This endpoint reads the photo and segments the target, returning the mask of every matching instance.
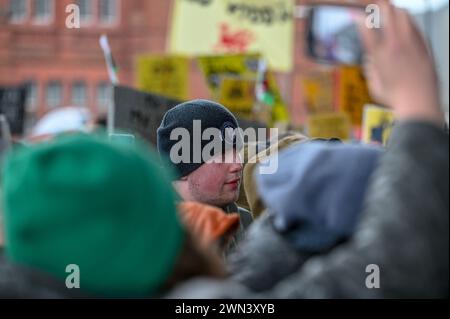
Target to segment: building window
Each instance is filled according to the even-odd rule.
[[[75,82],[72,87],[72,104],[75,106],[86,106],[87,98],[87,91],[85,83],[80,81],[81,82]]]
[[[53,18],[53,9],[54,1],[52,0],[34,0],[34,20],[37,22],[50,22]]]
[[[100,22],[103,24],[114,24],[118,22],[119,10],[119,0],[99,0],[99,6]]]
[[[93,5],[92,0],[78,0],[78,4],[80,11],[80,19],[82,23],[87,23],[92,22],[93,18]]]
[[[53,81],[48,83],[46,93],[46,101],[47,107],[51,108],[55,108],[56,107],[61,106],[62,100],[62,86],[61,82],[57,81]]]
[[[27,89],[26,106],[27,112],[35,112],[37,107],[39,97],[38,96],[38,86],[36,82],[34,81],[29,81],[27,84]]]
[[[96,98],[97,102],[97,107],[100,112],[106,113],[107,111],[109,102],[111,98],[112,88],[110,84],[106,82],[103,82],[98,85],[97,90]]]
[[[14,23],[16,23],[21,22],[25,20],[27,16],[27,5],[26,0],[10,0],[10,6],[9,4],[10,12],[10,21]]]

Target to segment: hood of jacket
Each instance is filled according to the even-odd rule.
[[[308,252],[320,252],[331,248],[341,240],[345,239],[353,233],[358,220],[358,216],[362,209],[365,193],[372,174],[375,169],[382,150],[378,147],[353,144],[334,144],[317,142],[296,145],[279,154],[279,162],[278,169],[274,174],[258,175],[257,180],[258,189],[266,206],[274,216],[274,226],[280,233],[285,233],[298,249]]]

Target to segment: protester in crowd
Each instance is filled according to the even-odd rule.
[[[243,175],[244,175],[245,169],[246,165],[249,164],[249,161],[254,158],[256,154],[258,154],[263,151],[270,147],[271,143],[270,139],[260,142],[250,142],[244,143],[242,153]],[[245,189],[245,180],[244,176],[243,176],[243,180],[242,184],[240,188],[238,200],[236,202],[237,205],[251,212],[252,215],[250,204],[248,202]]]
[[[242,179],[242,162],[239,155],[240,147],[237,135],[233,136],[226,136],[228,130],[235,130],[239,128],[236,118],[222,105],[206,100],[195,100],[178,105],[167,112],[164,116],[161,124],[157,132],[157,145],[161,156],[169,159],[174,165],[178,173],[178,178],[174,183],[175,188],[184,201],[194,201],[221,208],[227,213],[238,213],[240,218],[240,227],[234,238],[237,242],[253,219],[246,209],[238,207],[235,203],[238,198]],[[207,139],[201,138],[214,128],[221,136]],[[173,157],[178,157],[180,152],[187,152],[186,156],[177,162]],[[179,140],[179,131],[188,133],[188,138]],[[211,142],[213,146],[205,159],[205,150]],[[212,148],[215,154],[210,154]]]
[[[449,178],[448,135],[443,131],[444,117],[440,107],[437,78],[433,62],[424,41],[407,13],[383,1],[380,3],[384,26],[381,38],[377,31],[361,28],[370,63],[368,68],[371,93],[378,101],[391,106],[399,123],[393,132],[387,152],[382,158],[369,189],[362,220],[352,241],[327,255],[311,259],[300,272],[280,283],[272,292],[271,296],[287,298],[351,298],[448,297],[448,284]],[[379,269],[379,281],[368,281],[368,276],[373,269]],[[367,273],[369,264],[372,268]]]
[[[425,44],[407,14],[382,0],[380,4],[383,18],[383,30],[361,29],[370,63],[368,67],[370,91],[378,101],[393,108],[399,125],[393,131],[389,146],[381,158],[368,186],[362,208],[352,210],[350,216],[360,216],[356,227],[354,217],[335,233],[316,225],[313,207],[339,225],[341,221],[320,206],[309,205],[315,201],[305,201],[301,214],[291,214],[291,207],[277,198],[292,198],[299,179],[289,174],[290,185],[276,188],[277,193],[267,194],[277,180],[277,176],[259,180],[263,197],[272,214],[266,215],[251,227],[260,226],[266,217],[274,228],[272,234],[279,235],[296,251],[307,251],[308,260],[293,260],[303,266],[261,295],[255,295],[238,283],[226,279],[220,260],[200,247],[196,237],[183,230],[178,220],[171,186],[161,169],[145,151],[137,151],[125,145],[113,145],[92,137],[65,136],[52,142],[14,151],[6,161],[3,186],[7,260],[0,260],[0,294],[26,296],[57,296],[79,291],[66,289],[67,265],[79,265],[81,289],[88,295],[129,297],[138,296],[159,296],[177,298],[238,298],[261,297],[290,298],[337,298],[448,297],[449,166],[448,136],[442,128],[444,117],[440,108],[437,80],[433,63]],[[187,201],[190,194],[189,181],[179,179],[174,185]],[[200,163],[199,167],[193,169],[177,164],[181,176],[185,177],[211,163]],[[312,173],[308,185],[321,185],[319,175]],[[222,192],[215,199],[214,206],[223,207],[229,203],[217,203],[222,198]],[[162,131],[167,123],[181,118],[177,115],[162,122]],[[265,263],[270,264],[272,260],[268,246]],[[316,146],[304,144],[295,147],[312,149]],[[165,132],[165,140],[170,142],[170,133]],[[219,129],[233,124],[220,123]],[[330,252],[317,254],[317,248]],[[53,282],[62,288],[53,290]],[[197,178],[209,176],[204,171]],[[328,151],[336,146],[326,145]],[[294,148],[287,154],[296,154]]]
[[[255,177],[257,170],[261,168],[260,163],[266,160],[270,157],[278,156],[278,153],[283,150],[299,143],[303,143],[317,141],[331,143],[342,143],[339,139],[335,138],[327,139],[317,138],[311,139],[299,133],[290,131],[275,137],[267,143],[267,149],[262,149],[254,156],[249,159],[247,164],[244,166],[243,175],[244,186],[243,189],[245,200],[252,214],[255,219],[259,217],[264,212],[266,208],[257,189]]]
[[[209,249],[221,256],[226,256],[229,250],[233,235],[239,228],[239,215],[235,213],[233,214],[227,214],[218,208],[196,202],[181,202],[178,206],[179,211],[183,221],[191,231],[198,239],[204,249]]]
[[[370,63],[368,71],[371,94],[381,103],[391,106],[398,122],[392,134],[388,148],[381,158],[368,187],[359,222],[351,239],[324,255],[314,256],[304,263],[300,270],[281,281],[272,289],[260,296],[278,298],[425,298],[448,297],[449,225],[449,173],[448,136],[443,128],[444,118],[440,105],[437,78],[433,62],[425,43],[408,14],[384,1],[379,1],[384,25],[381,33],[377,30],[361,28]],[[248,292],[236,289],[231,296],[217,281],[209,282],[203,280],[196,283],[187,283],[172,291],[169,297],[185,297],[192,286],[197,288],[196,294],[190,298],[209,298],[213,296],[241,298],[249,297]],[[271,257],[268,252],[266,262],[270,263]],[[202,291],[209,291],[207,296]]]
[[[271,140],[266,149],[261,150],[257,154],[250,158],[244,168],[243,173],[244,190],[246,199],[252,214],[255,219],[261,215],[265,209],[265,207],[258,192],[254,178],[260,163],[270,156],[277,156],[278,152],[294,144],[304,142],[308,140],[307,137],[299,133],[292,133],[288,135],[285,135],[276,141]]]
[[[164,173],[155,157],[144,147],[133,144],[113,143],[101,137],[76,134],[58,137],[51,141],[12,151],[6,160],[3,178],[3,208],[5,216],[6,248],[6,259],[2,258],[0,262],[0,297],[74,297],[83,296],[106,297],[155,297],[179,282],[195,276],[223,277],[225,273],[221,260],[200,246],[196,238],[185,231],[179,222],[175,204],[176,197],[168,176]],[[77,283],[77,278],[70,279],[72,269],[78,269],[80,289],[68,289],[68,285]]]
[[[321,142],[305,142],[292,146],[278,155],[279,168],[274,174],[256,174],[258,181],[258,189],[265,206],[269,208],[249,229],[246,238],[228,258],[231,273],[234,279],[257,291],[267,290],[280,280],[298,269],[311,256],[327,253],[336,246],[351,237],[357,223],[366,189],[381,152],[378,148],[356,145],[332,144]],[[266,259],[270,255],[270,262]]]
[[[94,124],[93,117],[89,109],[83,107],[67,106],[58,108],[48,113],[38,121],[27,138],[27,141],[32,143],[44,141],[50,139],[59,134],[67,133],[88,132],[94,128]]]

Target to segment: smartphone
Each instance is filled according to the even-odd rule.
[[[362,65],[364,56],[364,49],[360,38],[357,24],[360,19],[364,17],[365,11],[363,6],[351,5],[319,4],[309,6],[307,15],[306,36],[306,41],[307,55],[317,62],[328,64]]]

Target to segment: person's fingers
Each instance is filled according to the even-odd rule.
[[[382,41],[386,44],[391,43],[396,41],[397,37],[397,32],[398,32],[397,28],[395,12],[393,5],[389,3],[389,1],[384,0],[380,0],[377,4],[379,5],[380,9],[382,28]]]
[[[414,26],[407,11],[403,9],[395,8],[397,18],[397,22],[399,33],[403,38],[403,40],[408,41],[417,41],[420,39],[412,39],[418,35],[414,32]]]
[[[377,68],[371,60],[366,60],[366,62],[364,66],[364,73],[366,77],[370,93],[371,98],[376,101],[379,103],[383,103],[382,99],[383,85],[382,81],[380,79],[379,68]]]
[[[372,56],[367,55],[364,60],[364,62],[362,66],[365,77],[368,78],[373,76],[376,69],[376,68],[374,65],[374,60],[372,57]]]
[[[408,44],[414,47],[417,53],[424,57],[424,62],[428,61],[434,68],[435,61],[430,47],[424,36],[419,29],[416,24],[412,16],[405,10],[397,9],[399,10],[398,17],[398,23],[400,30],[401,28],[400,34],[404,37]]]
[[[357,24],[361,41],[365,49],[365,50],[369,55],[373,53],[378,44],[378,36],[376,30],[372,28],[367,27],[364,17],[360,17]]]
[[[401,27],[405,30],[403,33],[409,36],[409,40],[414,42],[421,51],[430,58],[432,59],[433,57],[431,50],[424,36],[419,29],[411,15],[404,11],[402,13],[402,17],[401,21],[402,25]]]

